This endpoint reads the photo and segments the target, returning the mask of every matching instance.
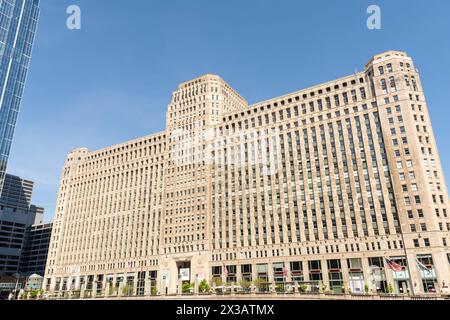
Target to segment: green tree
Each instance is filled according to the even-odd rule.
[[[157,287],[152,287],[151,290],[151,295],[157,295],[158,294],[158,290]]]
[[[133,293],[133,285],[130,285],[128,284],[123,287],[122,292],[125,296],[131,296]]]
[[[258,278],[254,280],[254,284],[255,286],[258,290],[259,291],[263,290],[265,285],[264,282],[266,281],[262,280],[264,279]]]
[[[251,282],[247,280],[243,279],[240,281],[240,285],[243,289],[247,289],[248,290],[250,288],[251,284]]]
[[[109,288],[109,291],[108,295],[111,296],[116,295],[117,291],[116,287],[112,286]]]
[[[212,283],[217,287],[220,286],[222,286],[223,282],[221,278],[219,277],[215,277],[212,279]]]

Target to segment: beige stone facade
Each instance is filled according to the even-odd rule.
[[[419,75],[411,58],[402,52],[390,51],[376,56],[366,65],[364,71],[287,95],[251,105],[218,76],[206,75],[180,85],[173,95],[167,114],[166,131],[97,151],[78,149],[68,155],[62,174],[44,285],[49,291],[64,292],[81,290],[103,295],[123,294],[128,290],[138,295],[179,293],[182,282],[208,281],[239,284],[244,280],[284,286],[296,283],[313,290],[364,292],[386,291],[389,286],[399,293],[447,292],[450,281],[450,221],[447,189]],[[405,267],[401,272],[388,269],[385,257]]]

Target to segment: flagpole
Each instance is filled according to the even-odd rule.
[[[426,271],[428,274],[433,273],[427,268],[429,267],[425,266],[421,261],[419,261],[417,257],[416,259],[416,263],[420,270],[420,272],[421,278],[425,281],[426,291],[425,293],[429,293],[428,281],[427,276],[422,272]],[[425,277],[423,279],[422,277],[422,273]]]
[[[427,277],[425,277],[424,281],[425,279],[425,283],[426,289],[425,293],[429,293],[428,282]],[[422,271],[421,272],[422,274]]]
[[[408,260],[407,252],[406,248],[406,244],[402,228],[401,223],[400,225],[400,232],[403,244],[404,253],[405,255],[406,267],[408,270],[409,277],[409,281],[411,284],[411,295],[413,296],[415,295],[414,288],[414,284],[412,280],[412,276],[411,271]]]

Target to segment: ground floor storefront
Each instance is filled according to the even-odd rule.
[[[75,275],[64,277],[46,277],[44,285],[45,290],[63,297],[121,297],[192,294],[203,293],[288,293],[365,294],[393,294],[406,295],[429,294],[449,294],[448,261],[443,264],[430,253],[410,256],[391,256],[387,258],[381,256],[307,260],[296,259],[292,257],[288,260],[257,261],[237,263],[211,263],[206,255],[162,259],[158,265],[149,270],[130,270],[126,272],[115,272],[97,274]]]

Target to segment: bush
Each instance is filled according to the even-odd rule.
[[[394,292],[394,288],[392,284],[389,284],[387,288],[386,289],[387,293],[392,294]]]
[[[157,287],[152,287],[151,290],[151,295],[157,295],[158,294],[158,290]]]
[[[191,285],[193,284],[187,283],[183,283],[182,286],[182,293],[190,293],[191,290],[193,286]]]
[[[201,293],[205,293],[209,291],[210,289],[210,287],[205,279],[204,279],[200,282],[199,286],[199,290]]]
[[[280,293],[284,292],[284,288],[283,284],[280,283],[276,285],[276,292]]]

